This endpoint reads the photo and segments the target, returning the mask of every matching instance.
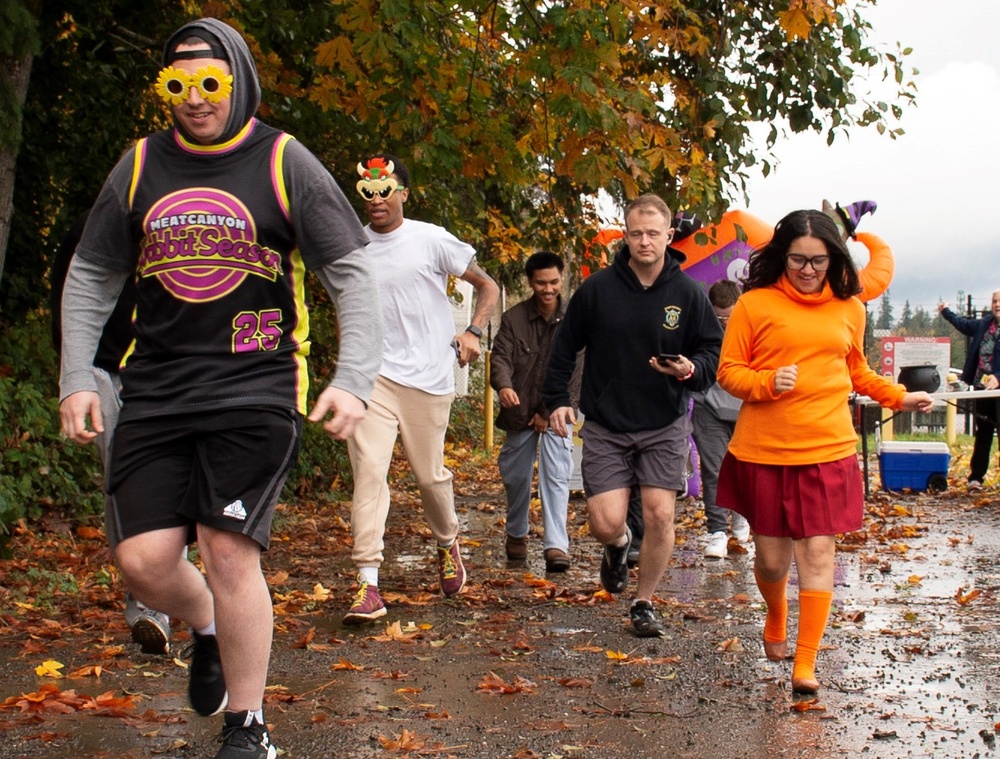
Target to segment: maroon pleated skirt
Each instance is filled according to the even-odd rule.
[[[831,535],[855,531],[862,527],[864,507],[863,482],[856,455],[832,462],[802,465],[770,465],[744,462],[727,453],[721,466],[718,481],[717,504],[741,514],[747,519],[754,533],[766,536],[799,539],[821,535]]]

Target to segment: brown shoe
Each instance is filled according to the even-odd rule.
[[[544,551],[545,563],[547,572],[566,572],[570,566],[571,562],[570,556],[564,551],[558,548],[549,548]]]
[[[526,559],[527,555],[526,537],[514,537],[507,533],[505,546],[506,556],[509,561],[522,561]]]

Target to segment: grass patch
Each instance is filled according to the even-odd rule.
[[[61,598],[78,596],[79,588],[76,577],[70,571],[54,571],[42,567],[32,566],[23,571],[14,570],[9,573],[7,583],[13,601],[17,601],[39,610],[52,612],[57,607]]]

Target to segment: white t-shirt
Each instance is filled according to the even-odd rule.
[[[380,375],[394,382],[436,395],[444,395],[454,392],[454,364],[457,358],[451,343],[456,332],[447,290],[448,275],[462,276],[475,256],[475,250],[440,226],[404,218],[402,225],[388,234],[379,234],[365,227],[371,242],[364,249],[372,264],[379,288],[383,321],[383,356]]]

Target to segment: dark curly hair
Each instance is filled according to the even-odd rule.
[[[845,300],[859,293],[861,289],[857,270],[834,222],[820,210],[798,210],[790,213],[778,222],[771,240],[751,254],[747,276],[744,282],[744,291],[769,286],[777,282],[786,271],[785,258],[793,241],[806,236],[818,239],[823,243],[831,260],[825,277],[835,297]]]

